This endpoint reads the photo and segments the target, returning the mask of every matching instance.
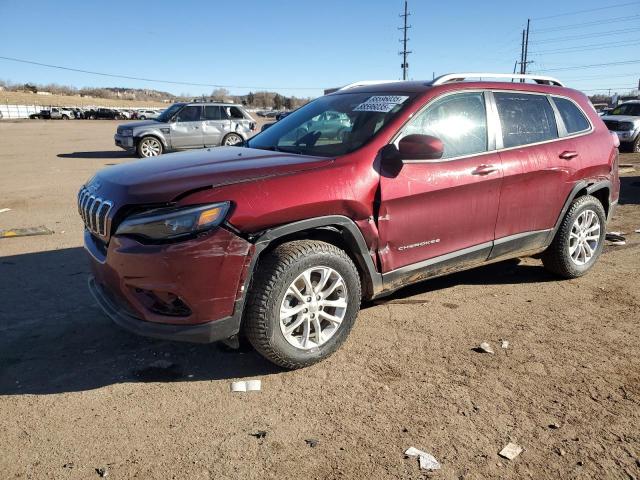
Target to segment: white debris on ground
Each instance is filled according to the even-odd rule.
[[[518,456],[524,449],[515,443],[509,442],[499,453],[500,456],[507,459],[512,460]]]
[[[261,391],[261,380],[257,379],[252,380],[232,382],[231,385],[231,391],[234,392]]]
[[[501,348],[504,349],[508,349],[509,347],[509,341],[505,340],[500,340]]]
[[[441,469],[441,464],[430,454],[410,446],[404,453],[408,457],[416,457],[419,459],[419,463],[420,469],[425,470],[437,470]]]
[[[478,348],[481,352],[486,353],[493,354],[495,353],[493,349],[489,343],[487,342],[482,342],[479,346]]]
[[[1,208],[0,211],[0,213],[4,213],[12,210],[9,208]]]

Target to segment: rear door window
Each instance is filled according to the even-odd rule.
[[[590,125],[587,119],[580,109],[571,101],[567,99],[558,97],[553,97],[553,100],[563,120],[568,134],[576,133],[588,130]]]
[[[487,120],[484,94],[480,92],[470,92],[448,95],[437,100],[430,105],[407,125],[400,138],[413,134],[429,135],[440,139],[444,145],[443,159],[464,156],[486,152],[488,148],[488,135]]]
[[[222,120],[227,118],[220,106],[204,106],[204,118],[207,120]]]
[[[526,145],[551,140],[558,138],[558,131],[553,110],[546,96],[513,92],[495,92],[494,94],[501,123],[504,148],[508,148]]]

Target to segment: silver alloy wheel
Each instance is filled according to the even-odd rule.
[[[590,261],[594,255],[600,240],[601,229],[600,220],[595,211],[587,209],[580,213],[580,214],[573,223],[569,239],[569,253],[574,263],[578,265],[584,265]]]
[[[143,156],[146,157],[158,156],[161,152],[161,148],[162,148],[160,143],[157,139],[153,138],[147,138],[142,141],[140,148]]]
[[[224,142],[224,146],[233,146],[238,144],[242,142],[244,140],[239,135],[235,134],[230,134],[225,138]]]
[[[304,271],[293,281],[286,291],[280,307],[280,329],[287,342],[296,348],[303,350],[307,350],[318,347],[326,343],[338,330],[346,314],[348,301],[346,285],[341,275],[334,269],[324,266],[315,266]]]

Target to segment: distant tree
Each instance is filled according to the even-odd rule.
[[[284,99],[281,95],[277,94],[275,94],[273,98],[273,108],[277,110],[283,109],[282,108],[284,103]]]
[[[290,110],[293,108],[293,99],[290,97],[284,97],[284,101],[283,104],[285,109]]]
[[[212,99],[215,101],[225,101],[229,96],[229,92],[227,89],[223,88],[218,88],[214,90],[213,90],[211,94]]]
[[[37,93],[38,89],[35,85],[27,83],[25,83],[23,87],[25,91],[26,90],[30,91],[33,93]]]
[[[255,102],[255,94],[254,96],[253,92],[249,92],[249,93],[246,97],[246,104],[250,106],[253,106]]]

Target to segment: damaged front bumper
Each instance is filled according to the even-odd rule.
[[[137,334],[157,338],[202,343],[228,339],[239,332],[244,302],[246,277],[255,249],[252,244],[221,227],[204,236],[181,242],[161,245],[145,245],[131,238],[120,236],[113,236],[107,245],[102,243],[86,230],[85,235],[85,248],[89,255],[91,271],[89,289],[104,312],[118,325]]]

